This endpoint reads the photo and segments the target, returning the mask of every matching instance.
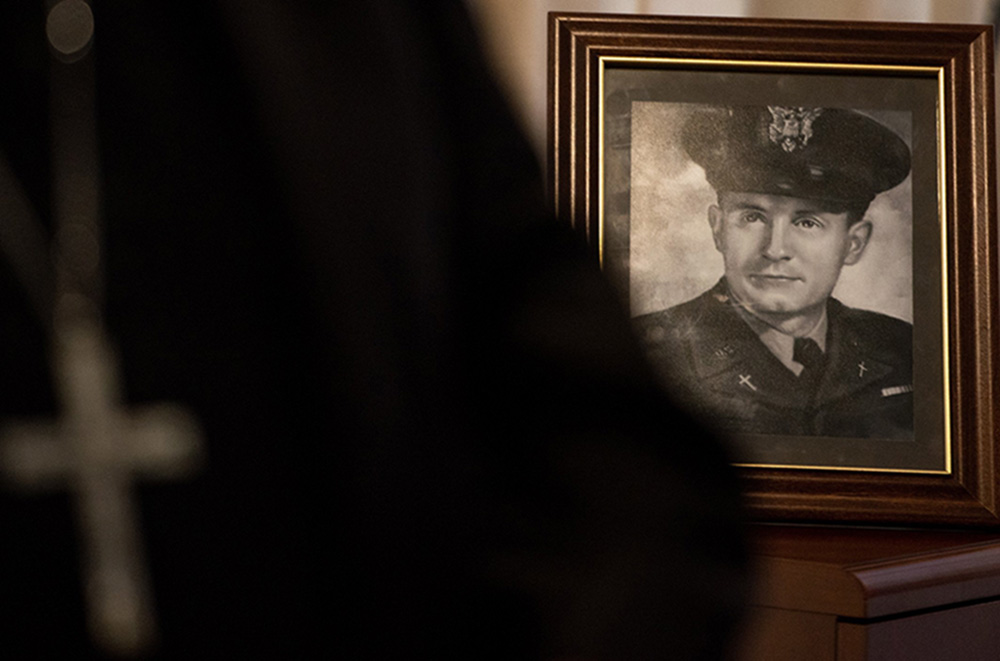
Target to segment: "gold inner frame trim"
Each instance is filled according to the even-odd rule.
[[[884,473],[897,474],[922,475],[951,475],[949,456],[948,470],[911,469],[845,466],[780,464],[734,463],[733,465],[743,468],[802,470],[816,470],[846,472]]]
[[[858,71],[916,75],[935,77],[938,83],[936,112],[937,146],[938,215],[940,232],[942,343],[941,350],[942,368],[944,468],[940,470],[846,466],[752,463],[735,463],[738,467],[753,468],[839,471],[934,475],[949,475],[953,474],[952,455],[952,428],[950,392],[950,357],[947,234],[948,223],[946,173],[946,92],[944,67],[924,66],[843,63],[781,62],[762,60],[722,60],[697,58],[643,57],[631,56],[597,56],[598,89],[597,222],[598,256],[600,267],[604,269],[605,237],[605,75],[607,64],[647,64],[661,65],[665,68],[702,68],[708,70],[728,69],[794,71],[798,73],[813,71]]]

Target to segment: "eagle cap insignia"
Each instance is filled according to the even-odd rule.
[[[813,121],[822,113],[823,108],[790,107],[780,106],[767,106],[772,118],[771,123],[768,128],[769,139],[774,143],[780,145],[785,152],[791,152],[805,147],[813,135],[812,126]]]

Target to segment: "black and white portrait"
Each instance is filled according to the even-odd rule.
[[[910,438],[913,434],[911,192],[908,112],[868,113],[851,109],[798,106],[716,106],[638,102],[632,113],[632,238],[630,260],[631,305],[640,334],[651,354],[705,413],[724,428],[750,433],[875,438]]]
[[[601,262],[625,295],[638,335],[668,388],[702,418],[735,438],[749,464],[936,468],[944,457],[936,430],[941,429],[943,327],[941,321],[942,223],[934,81],[907,77],[689,70],[622,67],[607,71],[604,90]]]

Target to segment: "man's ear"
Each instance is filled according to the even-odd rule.
[[[713,204],[708,209],[708,218],[711,228],[716,249],[721,253],[723,250],[723,241],[724,213],[718,205]]]
[[[859,261],[869,241],[872,230],[872,225],[870,221],[865,220],[861,220],[856,222],[848,228],[848,247],[843,261],[844,265],[853,265]]]

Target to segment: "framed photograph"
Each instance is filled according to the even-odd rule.
[[[995,420],[998,299],[992,32],[988,26],[669,17],[552,13],[550,17],[550,180],[554,212],[585,235],[602,267],[622,296],[654,367],[674,396],[731,443],[756,518],[775,521],[1000,526],[1000,451]]]

